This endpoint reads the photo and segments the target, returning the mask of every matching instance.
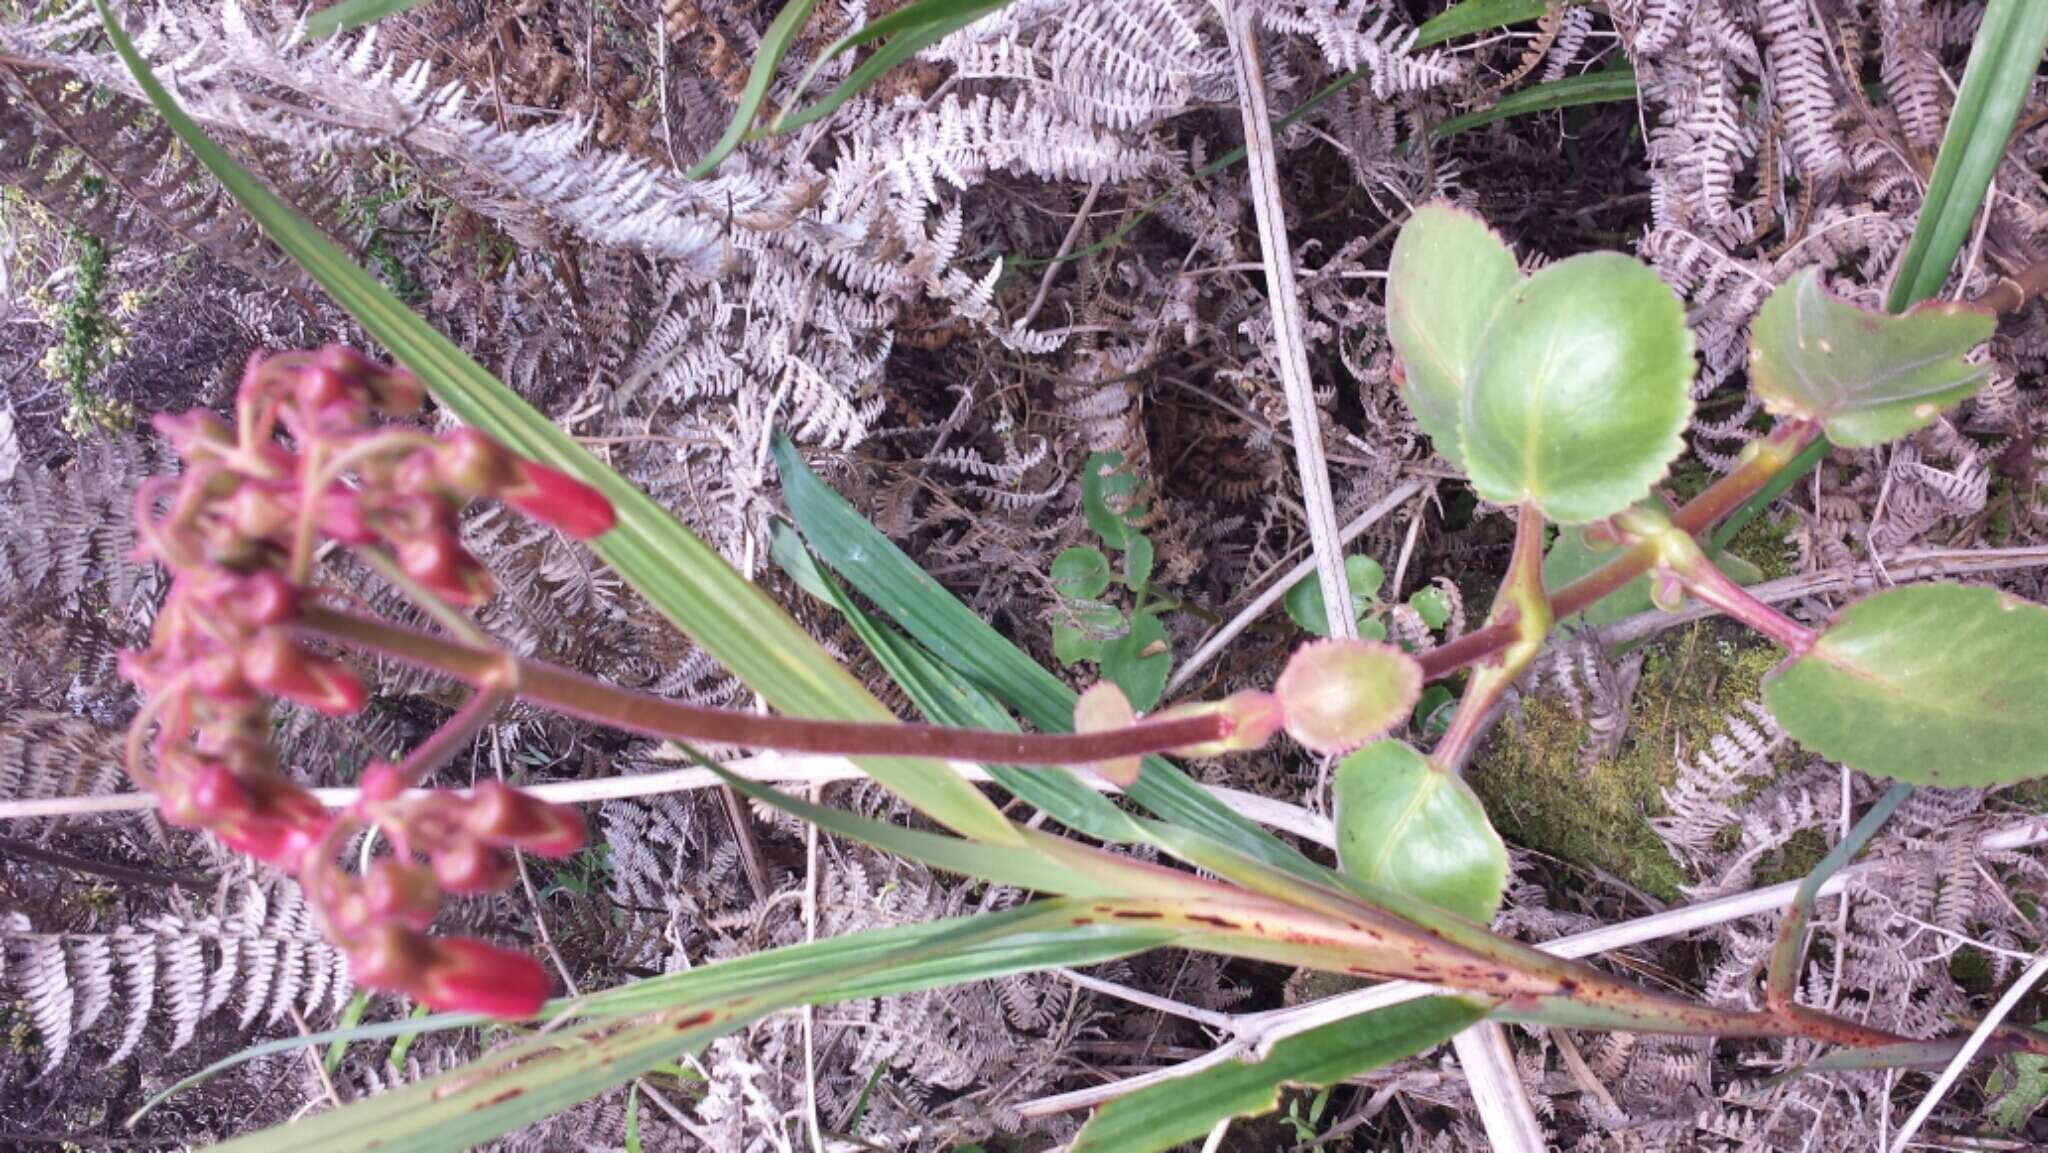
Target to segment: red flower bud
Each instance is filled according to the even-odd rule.
[[[194,689],[210,700],[225,704],[243,703],[252,700],[255,694],[249,682],[243,677],[239,661],[232,654],[221,653],[196,661],[191,667]]]
[[[294,397],[302,407],[310,411],[339,413],[351,406],[367,400],[368,390],[355,375],[323,363],[316,363],[301,369],[294,383]]]
[[[423,981],[434,957],[435,944],[418,931],[394,924],[367,927],[347,948],[353,978],[362,985],[410,992]]]
[[[241,655],[241,670],[250,683],[266,692],[330,715],[351,715],[361,710],[367,697],[361,682],[339,662],[307,652],[279,631],[266,629],[251,640]]]
[[[470,607],[488,598],[495,588],[488,572],[451,533],[434,533],[400,542],[396,550],[396,559],[401,569],[428,590],[456,607]]]
[[[433,876],[428,870],[387,857],[372,863],[364,883],[364,898],[367,912],[373,919],[395,923],[423,932],[433,923],[440,904],[440,893]]]
[[[498,498],[532,518],[554,526],[569,536],[581,539],[596,537],[610,530],[616,524],[616,513],[609,499],[596,489],[551,468],[523,458],[514,458],[515,480],[498,491]]]
[[[296,615],[299,591],[280,573],[265,569],[243,578],[237,584],[233,597],[225,606],[230,616],[243,625],[258,628],[278,623]]]
[[[325,536],[349,545],[360,545],[375,542],[377,536],[364,513],[360,495],[354,490],[339,485],[319,496],[317,513],[319,530]]]
[[[424,402],[425,390],[420,381],[408,371],[388,367],[345,345],[332,344],[322,348],[317,355],[315,368],[332,372],[368,393],[378,408],[388,413],[402,415],[417,411]]]
[[[323,812],[317,822],[293,819],[260,813],[256,816],[209,825],[218,838],[230,848],[288,871],[297,872],[307,853],[313,850],[327,831],[328,819]]]
[[[207,828],[223,821],[247,820],[253,811],[253,801],[248,792],[229,770],[219,764],[202,762],[178,779],[164,779],[160,796],[160,811],[171,824],[187,828]]]
[[[463,428],[448,434],[431,457],[434,481],[466,501],[485,497],[516,481],[518,475],[512,457],[497,442],[478,429]]]
[[[423,981],[408,990],[419,1000],[438,1011],[475,1012],[501,1019],[524,1019],[536,1015],[544,1005],[550,991],[550,979],[537,961],[524,954],[468,938],[431,941],[431,955]]]
[[[510,884],[516,873],[514,864],[502,851],[472,839],[463,839],[442,849],[433,856],[433,872],[443,889],[454,895],[471,895],[497,891]]]
[[[569,807],[550,804],[497,781],[485,781],[472,790],[464,821],[464,828],[489,843],[509,846],[550,858],[565,857],[583,849],[587,834],[580,814]]]

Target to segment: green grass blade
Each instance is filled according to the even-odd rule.
[[[1990,0],[1980,23],[1919,218],[1887,297],[1887,309],[1897,314],[1918,301],[1937,296],[1969,234],[2026,99],[2048,41],[2048,4],[2037,0]]]
[[[812,473],[788,438],[778,437],[773,448],[787,501],[800,532],[822,561],[878,606],[939,659],[1044,731],[1070,732],[1077,694],[953,597]],[[1271,834],[1237,814],[1165,759],[1152,757],[1126,795],[1162,819],[1200,833],[1272,865],[1314,880],[1325,879],[1325,871]]]
[[[817,102],[777,117],[773,128],[778,133],[791,131],[827,116],[890,70],[942,38],[1007,5],[1012,0],[977,0],[971,3],[945,0],[928,6],[960,11],[908,25],[889,39]],[[806,88],[812,75],[843,48],[828,50],[812,68],[804,83]],[[891,17],[905,16],[926,5],[919,4],[896,11]],[[872,25],[858,33],[872,40],[874,29]]]
[[[987,694],[936,659],[914,641],[873,618],[848,596],[831,576],[820,569],[794,529],[779,520],[771,526],[771,555],[800,588],[840,612],[895,682],[903,688],[924,715],[934,723],[999,731],[1022,731],[1012,716]],[[1025,768],[985,765],[995,782],[1073,830],[1109,843],[1147,841],[1145,832],[1131,817],[1068,769],[1056,766]]]
[[[1425,48],[1454,39],[1540,18],[1553,6],[1552,0],[1463,0],[1423,24],[1419,29],[1413,48]],[[1566,0],[1573,4],[1579,0]]]
[[[114,46],[164,120],[264,229],[370,333],[424,381],[437,399],[468,424],[481,428],[522,454],[564,471],[603,491],[617,510],[618,526],[592,544],[593,549],[681,630],[777,709],[794,715],[865,721],[889,721],[893,716],[781,609],[647,495],[612,471],[415,314],[238,164],[185,115],[151,72],[102,0],[95,0]],[[940,763],[907,759],[868,758],[859,762],[870,775],[928,816],[965,836],[993,843],[1016,843],[1016,835],[989,799]]]
[[[343,0],[307,15],[306,38],[310,40],[322,39],[371,24],[388,16],[398,14],[420,5],[427,0]]]
[[[951,33],[1009,5],[1014,0],[915,0],[850,32],[826,47],[798,84],[798,95],[807,90],[819,71],[843,53],[885,37],[889,41],[838,84],[827,96],[807,107],[778,117],[772,128],[777,133],[800,127],[829,114],[896,64]]]
[[[1899,782],[1892,786],[1814,868],[1801,883],[1783,923],[1767,966],[1766,991],[1790,1000],[1797,991],[1797,972],[1805,951],[1805,936],[1820,889],[1831,877],[1856,856],[1914,791],[1914,785]]]
[[[737,104],[734,115],[721,138],[686,174],[691,179],[704,179],[745,139],[765,100],[768,87],[786,55],[794,39],[813,9],[816,0],[790,0],[769,25],[757,49],[747,83]]]
[[[1989,190],[1990,181],[2007,146],[2019,111],[2030,93],[2037,66],[2048,46],[2048,4],[2035,0],[1991,0],[1980,23],[1922,209],[1887,296],[1886,310],[1896,314],[1939,294]],[[1775,500],[1814,469],[1833,446],[1822,436],[1724,521],[1710,540],[1720,549]]]
[[[1282,1086],[1322,1088],[1430,1049],[1485,1017],[1486,1009],[1468,999],[1433,996],[1336,1021],[1279,1042],[1261,1062],[1234,1061],[1148,1087],[1104,1105],[1078,1135],[1069,1153],[1153,1153],[1200,1139],[1220,1121],[1269,1113],[1279,1108]]]
[[[1440,140],[1477,127],[1512,117],[1591,104],[1637,100],[1638,90],[1633,70],[1626,68],[1616,68],[1594,73],[1565,77],[1509,93],[1490,106],[1446,120],[1430,129],[1432,138]]]
[[[369,1004],[370,994],[367,989],[358,989],[347,1004],[338,1023],[342,1030],[352,1029],[358,1025]],[[322,1069],[331,1076],[340,1065],[346,1054],[348,1042],[338,1039],[330,1044],[322,1062]]]
[[[433,1153],[480,1144],[638,1076],[753,1020],[788,1007],[928,988],[1053,966],[1097,964],[1171,942],[1173,932],[1100,922],[1084,914],[1090,903],[1051,899],[1001,913],[878,931],[795,946],[643,982],[661,987],[659,999],[640,998],[642,1015],[624,1024],[611,1019],[528,1039],[434,1078],[220,1146],[241,1153],[319,1149],[326,1153]]]

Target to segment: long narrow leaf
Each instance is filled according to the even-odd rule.
[[[1463,0],[1423,24],[1419,29],[1413,48],[1424,48],[1453,39],[1540,18],[1554,6],[1551,0]],[[1572,4],[1578,0],[1565,0]]]
[[[638,488],[608,468],[415,314],[239,165],[181,110],[141,58],[103,0],[95,1],[114,46],[162,117],[193,153],[276,241],[372,335],[422,378],[436,398],[467,423],[483,429],[519,452],[560,469],[601,490],[617,510],[617,527],[593,544],[594,549],[666,617],[773,706],[796,715],[867,721],[893,720],[891,714],[769,598]],[[909,759],[868,758],[859,762],[875,779],[939,823],[980,841],[1015,844],[1015,833],[987,797],[942,764]]]
[[[1148,923],[1116,922],[1089,913],[1094,902],[1049,899],[1002,913],[883,930],[776,950],[641,983],[611,1007],[632,1006],[638,1013],[632,1020],[609,1019],[520,1042],[443,1075],[218,1147],[243,1153],[318,1149],[326,1153],[366,1153],[370,1150],[432,1153],[480,1144],[638,1076],[735,1028],[782,1008],[923,989],[1060,965],[1093,965],[1171,942],[1176,934]]]
[[[753,124],[765,100],[768,87],[797,34],[814,7],[815,0],[790,0],[770,24],[758,46],[747,83],[741,94],[733,117],[723,135],[713,146],[686,174],[692,179],[701,179],[709,175],[742,141]]]
[[[309,40],[322,39],[367,25],[418,6],[427,0],[341,0],[341,2],[316,10],[307,17],[306,35]]]
[[[901,62],[939,40],[1007,6],[1014,0],[915,0],[850,33],[826,48],[804,77],[798,92],[807,89],[818,71],[836,57],[859,46],[886,37],[886,42],[817,102],[778,117],[773,128],[777,133],[792,130],[825,117]]]
[[[1490,106],[1443,121],[1431,130],[1432,138],[1443,139],[1480,126],[1513,117],[1591,104],[1637,100],[1639,93],[1633,71],[1625,67],[1563,78],[1539,84],[1507,94]]]
[[[1938,294],[1969,234],[2029,93],[2048,41],[2048,4],[2038,0],[1990,0],[1980,23],[1922,209],[1887,298],[1887,308],[1894,313]]]
[[[1148,1087],[1104,1105],[1081,1131],[1069,1153],[1153,1153],[1201,1138],[1221,1120],[1270,1113],[1279,1107],[1282,1086],[1322,1088],[1430,1049],[1486,1017],[1485,1007],[1461,997],[1430,997],[1336,1021],[1282,1041],[1261,1062],[1234,1061]]]
[[[931,722],[998,731],[1022,731],[1011,715],[977,686],[966,681],[916,643],[864,611],[816,563],[794,529],[779,520],[771,526],[771,555],[800,588],[840,612],[888,673]],[[1131,817],[1065,767],[1022,767],[984,765],[997,783],[1070,828],[1109,843],[1128,843],[1147,840],[1145,832]]]
[[[773,447],[787,503],[804,538],[826,564],[877,605],[937,657],[1044,731],[1070,731],[1077,694],[958,601],[810,471],[792,442],[779,436]],[[1147,758],[1139,779],[1126,791],[1129,797],[1164,820],[1205,835],[1273,865],[1314,881],[1324,879],[1325,871],[1279,839],[1234,812],[1164,758]]]

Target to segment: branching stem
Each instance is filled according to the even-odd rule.
[[[1450,727],[1431,756],[1440,769],[1456,775],[1474,750],[1499,699],[1535,658],[1552,628],[1554,616],[1542,579],[1544,518],[1533,503],[1524,503],[1518,510],[1517,531],[1511,563],[1491,614],[1488,629],[1499,626],[1507,630],[1509,641],[1474,668]]]
[[[1817,426],[1801,422],[1785,422],[1748,448],[1746,461],[1671,516],[1671,524],[1695,538],[1760,491],[1821,434]],[[1579,612],[1620,589],[1657,564],[1656,550],[1640,544],[1625,549],[1600,569],[1550,594],[1554,614],[1561,619]],[[1439,679],[1500,653],[1517,639],[1511,622],[1494,620],[1484,627],[1417,656],[1427,679]]]

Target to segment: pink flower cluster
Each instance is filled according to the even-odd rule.
[[[293,628],[315,592],[311,579],[314,551],[324,539],[383,554],[420,595],[461,609],[490,595],[490,576],[457,535],[458,514],[469,501],[492,497],[580,538],[610,529],[614,510],[601,492],[512,453],[473,429],[442,436],[375,424],[374,415],[416,413],[424,398],[419,381],[343,347],[251,359],[238,392],[233,426],[208,411],[156,418],[183,462],[181,476],[151,480],[138,492],[135,512],[140,558],[164,564],[173,580],[146,651],[124,654],[121,672],[148,696],[128,735],[128,768],[174,825],[211,832],[230,848],[297,874],[330,935],[347,951],[359,982],[402,991],[435,1008],[522,1018],[540,1009],[550,982],[533,958],[484,943],[427,936],[443,896],[497,891],[513,879],[512,850],[561,858],[584,847],[581,816],[492,781],[466,793],[407,793],[435,764],[377,764],[365,773],[359,802],[335,815],[282,772],[268,738],[273,697],[338,716],[358,712],[367,698],[363,683],[345,665],[306,646]],[[393,850],[357,877],[335,859],[349,833],[375,828]]]

